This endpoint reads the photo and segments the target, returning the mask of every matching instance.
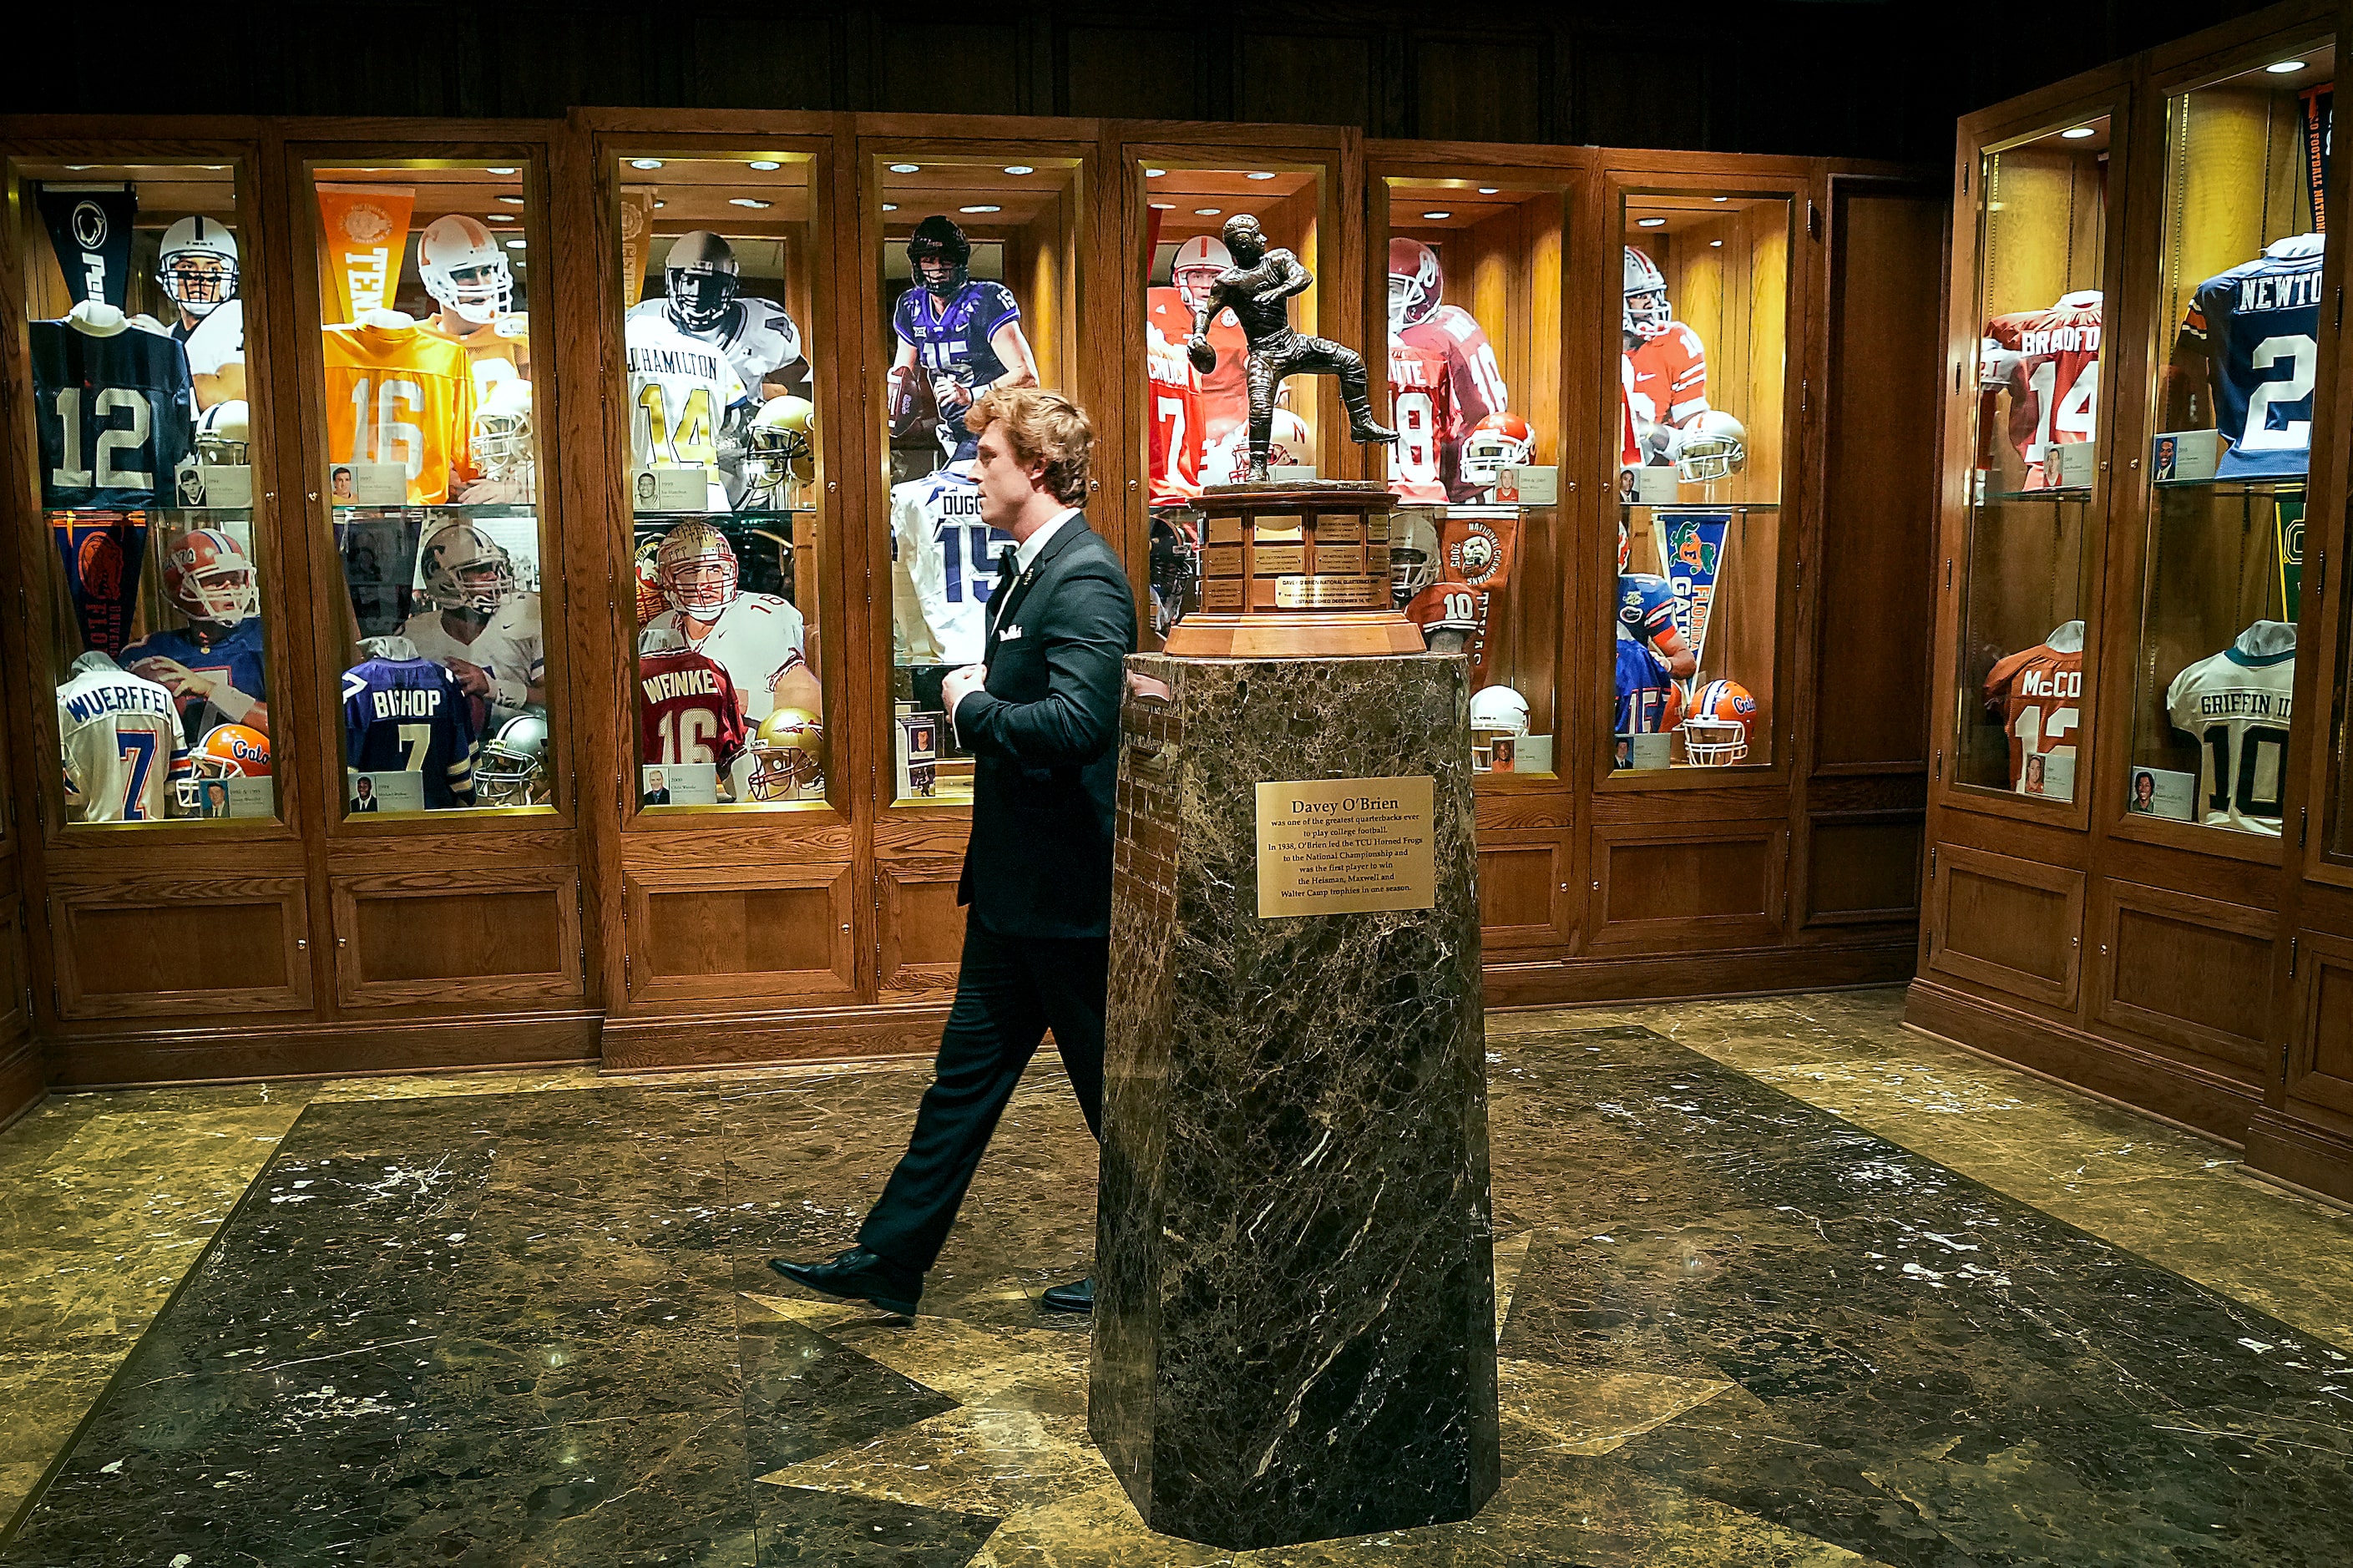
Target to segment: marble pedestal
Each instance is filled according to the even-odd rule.
[[[1469,1518],[1494,1492],[1499,1468],[1483,1036],[1465,665],[1447,656],[1206,659],[1143,655],[1130,668],[1172,692],[1166,704],[1131,699],[1124,729],[1090,1417],[1094,1438],[1152,1529],[1229,1548],[1252,1549]],[[1257,894],[1256,784],[1263,781],[1416,776],[1434,779],[1435,903],[1430,910],[1261,919]]]

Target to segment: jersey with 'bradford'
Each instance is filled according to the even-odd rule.
[[[169,335],[126,324],[103,336],[82,330],[68,320],[28,322],[37,419],[42,503],[46,510],[133,509],[176,504],[176,471],[193,452],[195,405],[186,353]]]
[[[347,764],[359,773],[408,772],[420,774],[425,805],[430,810],[473,804],[472,768],[477,742],[470,705],[446,668],[424,658],[365,660],[347,670],[342,679]]]
[[[100,668],[78,674],[57,689],[58,715],[69,802],[79,822],[153,821],[166,816],[174,769],[184,752],[180,721],[170,693],[162,686],[122,670]]]
[[[2280,240],[2262,256],[2200,284],[2181,328],[2183,338],[2203,344],[2209,355],[2217,428],[2232,444],[2215,468],[2217,479],[2303,475],[2307,470],[2318,359],[2317,338],[2325,237],[2315,233]]]
[[[670,765],[710,763],[728,770],[744,752],[748,730],[736,694],[724,671],[710,658],[687,647],[666,647],[638,655],[637,676],[639,748],[642,764]]]
[[[2054,629],[2044,643],[1998,660],[1984,681],[1983,695],[1989,710],[2000,718],[2008,737],[2011,789],[2023,794],[2027,780],[2027,759],[2035,755],[2073,754],[2082,703],[2084,622],[2075,619]]]
[[[997,587],[997,555],[1014,539],[981,521],[979,483],[955,464],[892,489],[892,535],[917,599],[923,620],[941,662],[956,666],[976,662],[983,657],[987,630],[986,609]]]
[[[2167,693],[2167,710],[2174,725],[2199,739],[2200,753],[2200,809],[2203,824],[2274,836],[2281,834],[2297,630],[2294,624],[2259,620],[2242,632],[2232,647],[2186,668],[2175,678]]]
[[[2010,354],[2006,379],[2010,404],[2008,435],[2027,468],[2021,489],[2044,489],[2056,483],[2051,447],[2089,441],[2096,432],[2104,296],[2095,289],[2067,293],[2047,310],[1997,316],[1987,323],[1986,336]]]

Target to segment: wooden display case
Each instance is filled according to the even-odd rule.
[[[1935,717],[1936,771],[1920,963],[1908,1016],[1925,1027],[2245,1145],[2252,1164],[2337,1194],[2353,1193],[2353,1124],[2335,1104],[2325,1000],[2341,931],[2326,820],[2343,668],[2342,608],[2326,568],[2343,504],[2338,257],[2303,240],[2342,199],[2343,174],[2306,153],[2307,93],[2333,79],[2337,8],[2290,4],[2133,58],[1961,121],[1956,174]],[[1979,443],[1975,372],[1989,318],[2057,288],[2105,294],[2096,399],[2082,444],[2041,484],[2000,442],[2038,434],[2031,419]],[[1987,655],[2023,650],[2072,613],[2084,623],[2071,795],[2024,790],[2033,739],[1983,721]],[[2289,658],[2227,656],[2251,624],[2300,623],[2312,633]],[[2245,263],[2295,277],[2259,298],[2236,287]],[[2027,700],[2020,674],[2007,687],[2010,717],[2047,720],[2053,704]],[[2230,353],[2237,333],[2243,363],[2218,378],[2204,351]],[[2054,368],[2055,414],[2069,413],[2064,362]],[[2247,473],[2248,460],[2289,445],[2295,452]],[[2221,703],[2198,706],[2201,680]]]
[[[1558,468],[1557,501],[1525,505],[1487,658],[1555,736],[1554,768],[1482,776],[1478,804],[1491,1003],[1535,1003],[1841,984],[1894,977],[1909,960],[1922,752],[1908,603],[1924,592],[1926,367],[1935,335],[1924,289],[1943,206],[1896,171],[1822,163],[1366,141],[1353,130],[1138,121],[579,110],[564,124],[310,121],[0,123],[11,164],[227,164],[238,183],[255,516],[273,702],[275,817],[86,830],[64,820],[47,688],[62,633],[48,528],[29,483],[5,498],[30,615],[5,626],[7,700],[29,719],[6,782],[27,813],[0,847],[21,859],[36,1064],[0,1068],[60,1084],[593,1059],[609,1069],[931,1049],[952,992],[964,924],[955,894],[970,812],[940,766],[930,795],[900,787],[897,704],[923,705],[895,562],[892,490],[950,455],[894,407],[892,320],[916,220],[944,212],[974,242],[973,275],[1012,289],[1039,379],[1074,394],[1098,426],[1088,517],[1126,559],[1149,627],[1154,542],[1147,321],[1177,249],[1247,205],[1317,274],[1294,319],[1372,355],[1379,407],[1389,407],[1387,250],[1393,237],[1430,247],[1489,339],[1511,408],[1532,425],[1528,466]],[[363,570],[328,474],[341,453],[319,327],[341,310],[336,271],[321,268],[320,181],[417,191],[392,295],[423,308],[416,233],[451,213],[501,231],[528,316],[545,742],[538,795],[502,809],[352,813],[340,686],[362,634],[419,613],[417,574]],[[1729,193],[1779,205],[1780,410],[1765,418],[1782,513],[1761,623],[1774,707],[1771,764],[1632,787],[1608,768],[1607,686],[1589,656],[1608,645],[1617,420],[1615,285],[1625,201]],[[692,519],[720,520],[748,580],[797,614],[824,740],[821,773],[794,797],[693,805],[649,801],[642,731],[638,638],[672,607],[659,581],[640,599],[639,552]],[[723,455],[725,501],[640,513],[636,483],[651,468],[625,312],[666,297],[669,249],[698,228],[727,239],[743,294],[780,306],[801,334],[807,383],[739,374],[750,415],[789,395],[809,403],[790,497],[745,510]],[[47,245],[21,195],[1,255],[7,438],[31,453],[26,268]],[[1388,459],[1348,444],[1335,384],[1321,380],[1291,412],[1325,477],[1377,475]],[[388,520],[476,505],[460,493],[380,504]],[[1704,300],[1705,262],[1676,263],[1680,288]],[[661,410],[674,458],[684,405]]]

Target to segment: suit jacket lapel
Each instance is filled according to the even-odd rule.
[[[1049,540],[1030,565],[1008,585],[1000,579],[997,591],[1003,605],[991,617],[989,642],[992,650],[1000,637],[1002,627],[1012,616],[1051,560],[1081,534],[1090,531],[1083,512],[1076,514]]]

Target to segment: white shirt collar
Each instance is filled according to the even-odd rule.
[[[1070,521],[1079,515],[1080,508],[1067,507],[1043,524],[1016,546],[1016,572],[1025,572],[1029,569],[1047,544]]]

